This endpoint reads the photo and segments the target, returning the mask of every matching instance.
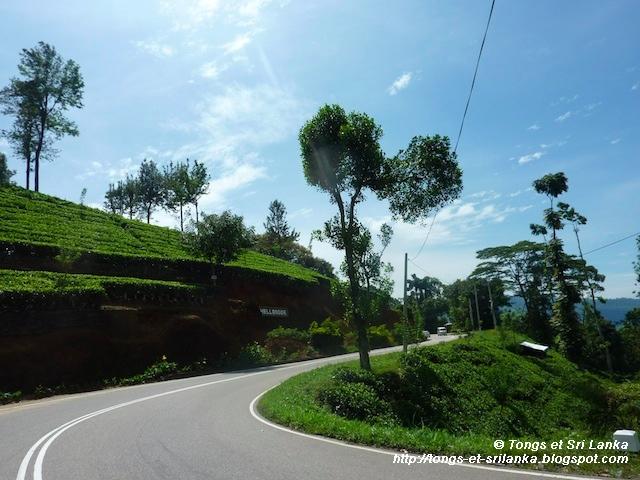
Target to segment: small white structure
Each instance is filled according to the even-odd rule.
[[[437,328],[437,335],[439,336],[443,335],[447,335],[447,331],[446,327],[442,326],[438,327]]]
[[[426,341],[427,340],[430,338],[430,332],[427,330],[423,330],[423,337]]]
[[[613,435],[613,440],[622,443],[626,443],[627,447],[625,450],[629,452],[640,452],[640,441],[636,432],[632,430],[616,430]]]
[[[546,353],[549,348],[548,346],[534,343],[525,341],[520,343],[521,350],[522,348],[523,353],[536,356],[543,357],[547,354]]]

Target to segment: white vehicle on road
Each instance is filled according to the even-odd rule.
[[[447,335],[447,331],[446,327],[442,326],[438,327],[437,328],[437,335],[439,336],[443,335]]]

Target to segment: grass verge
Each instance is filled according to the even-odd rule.
[[[468,457],[472,455],[495,456],[502,454],[513,455],[536,455],[536,461],[531,464],[511,465],[520,468],[631,478],[640,474],[640,454],[629,454],[627,465],[606,465],[602,463],[562,465],[563,457],[574,455],[619,455],[618,451],[558,448],[550,449],[551,442],[563,440],[566,447],[568,440],[611,440],[610,436],[582,430],[559,429],[551,434],[543,435],[501,438],[487,434],[468,431],[452,433],[445,428],[423,427],[409,427],[394,423],[375,422],[345,418],[334,413],[318,400],[321,393],[333,385],[336,372],[345,366],[357,369],[357,362],[327,366],[293,377],[265,394],[258,403],[258,410],[264,417],[297,430],[338,439],[349,442],[412,452],[417,454],[452,455]],[[372,368],[377,375],[396,373],[401,369],[401,354],[395,353],[372,358]],[[564,363],[554,354],[543,367],[549,369],[553,375],[562,377],[564,367],[567,375],[582,375],[564,364],[559,369],[557,363]],[[533,442],[544,442],[545,446],[533,452],[531,448],[518,450],[508,446],[511,439]],[[454,348],[454,344],[464,344],[470,341],[464,340],[425,348],[437,350],[443,357]],[[559,461],[542,464],[541,459],[544,454],[560,456]],[[507,441],[507,447],[497,451],[492,445],[497,438]],[[615,391],[618,387],[614,385],[607,385]],[[486,340],[487,336],[480,336],[480,341]],[[532,360],[530,364],[535,365],[538,360]],[[479,396],[487,392],[478,391]],[[557,404],[549,407],[557,409]],[[468,369],[474,366],[465,365]]]

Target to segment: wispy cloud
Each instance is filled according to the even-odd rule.
[[[412,79],[412,72],[406,72],[401,75],[388,87],[388,91],[389,95],[396,95],[400,91],[408,87]]]
[[[518,160],[518,164],[522,165],[541,158],[541,157],[545,155],[545,152],[539,151],[533,153],[521,156]]]
[[[618,144],[621,140],[621,138],[615,138],[610,141],[610,144],[613,145]]]
[[[218,77],[222,72],[228,68],[227,64],[221,65],[214,61],[210,61],[201,65],[199,71],[200,76],[207,79],[214,79]]]
[[[226,55],[234,54],[240,51],[250,43],[252,39],[252,34],[247,32],[248,33],[239,34],[235,37],[230,42],[226,43],[221,47]]]
[[[536,131],[540,129],[540,126],[536,123],[535,123],[531,125],[526,129],[532,131]]]
[[[557,122],[562,122],[573,116],[574,113],[572,111],[568,111],[563,114],[559,115],[555,120]]]
[[[162,43],[155,40],[143,40],[134,42],[134,45],[140,50],[150,54],[158,58],[166,58],[170,57],[174,55],[176,51],[173,47],[167,44]]]
[[[638,82],[634,83],[631,87],[631,89],[632,91],[637,90],[640,88],[640,82]]]

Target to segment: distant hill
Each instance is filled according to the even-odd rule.
[[[606,300],[606,303],[598,303],[598,307],[602,313],[604,317],[608,319],[613,323],[617,325],[621,323],[624,319],[626,312],[634,308],[640,308],[640,298],[613,298]],[[515,297],[511,297],[511,304],[514,309],[524,309],[524,303],[521,297]],[[580,314],[581,312],[581,306],[578,306]]]

